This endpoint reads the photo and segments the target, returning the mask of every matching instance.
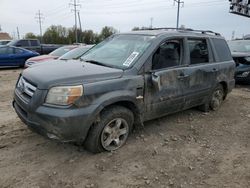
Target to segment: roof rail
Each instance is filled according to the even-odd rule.
[[[221,34],[219,33],[208,30],[196,30],[189,28],[179,28],[167,27],[165,28],[150,28],[140,29],[143,30],[170,30],[183,31],[198,32],[202,34],[213,34],[217,36],[221,36]]]

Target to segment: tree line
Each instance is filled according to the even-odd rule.
[[[31,32],[25,34],[25,39],[38,39],[42,40],[42,43],[53,44],[71,44],[75,43],[75,29],[73,28],[68,28],[64,27],[61,25],[52,25],[46,30],[42,37]],[[107,26],[103,27],[100,33],[96,33],[92,30],[88,30],[82,31],[79,29],[77,30],[78,38],[78,42],[88,44],[96,44],[100,42],[106,38],[118,32],[115,28]]]

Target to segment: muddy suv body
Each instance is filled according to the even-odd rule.
[[[29,127],[50,138],[54,139],[84,143],[87,149],[93,152],[116,150],[124,144],[129,133],[135,125],[142,125],[144,121],[154,119],[175,112],[198,106],[204,110],[216,110],[226,96],[233,88],[235,83],[234,78],[235,65],[226,42],[219,34],[208,32],[201,32],[181,30],[177,31],[161,29],[155,30],[139,31],[115,35],[94,47],[79,61],[48,62],[41,66],[35,66],[23,71],[18,81],[15,91],[13,105],[18,115]]]

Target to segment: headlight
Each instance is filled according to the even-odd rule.
[[[249,71],[247,72],[242,73],[242,77],[247,77],[248,76],[250,72]]]
[[[69,105],[74,103],[77,99],[83,95],[83,87],[82,85],[79,85],[75,86],[60,86],[51,88],[48,93],[46,98],[46,102],[47,104],[62,105]]]

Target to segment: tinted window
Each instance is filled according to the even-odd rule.
[[[73,49],[75,47],[65,46],[63,47],[61,47],[57,49],[50,53],[50,55],[54,56],[58,56],[59,57],[63,55]]]
[[[6,54],[7,48],[8,47],[0,47],[0,55],[2,55]]]
[[[29,41],[27,40],[21,40],[17,42],[17,45],[20,46],[29,46]]]
[[[7,47],[9,46],[5,47],[1,47],[0,49],[0,53],[1,55],[14,54],[14,50],[13,47]]]
[[[12,47],[7,47],[6,50],[6,54],[14,54],[14,48]]]
[[[230,50],[225,40],[221,39],[212,39],[213,43],[219,59],[219,61],[227,61],[232,60],[232,58]]]
[[[21,49],[17,48],[15,48],[14,52],[15,50],[15,54],[20,54],[25,52]]]
[[[153,56],[153,60],[152,65],[153,65],[152,69],[154,70],[177,66],[180,64],[181,53],[182,43],[180,40],[172,40],[166,42],[159,47]]]
[[[30,40],[31,46],[39,46],[38,41],[36,40]]]
[[[208,47],[206,39],[190,39],[189,38],[188,43],[190,54],[190,64],[194,64],[207,63],[209,62]]]

